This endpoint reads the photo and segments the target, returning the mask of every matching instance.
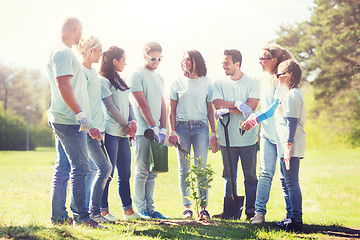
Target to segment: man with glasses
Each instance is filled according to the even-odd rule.
[[[223,124],[218,124],[218,138],[220,143],[220,147],[223,160],[223,177],[225,181],[225,197],[231,196],[230,172],[228,166],[228,160],[230,160],[235,183],[235,192],[236,190],[237,167],[240,156],[244,178],[246,202],[245,207],[246,220],[250,220],[255,214],[255,203],[257,183],[256,168],[257,138],[258,140],[258,127],[250,131],[245,132],[239,131],[239,124],[247,119],[248,117],[257,106],[259,101],[259,83],[245,74],[241,71],[242,55],[238,50],[232,49],[224,51],[224,57],[222,62],[225,73],[229,78],[215,82],[213,94],[214,105],[217,110],[215,116],[222,118],[227,118],[227,116],[221,116],[230,112],[230,121],[228,127],[230,147],[230,152],[231,158],[229,159],[227,154],[224,130]],[[212,216],[216,218],[224,218],[224,213]]]
[[[150,42],[144,45],[143,55],[145,62],[145,66],[138,69],[131,77],[130,89],[135,102],[134,107],[134,111],[137,122],[137,130],[135,138],[135,143],[134,150],[135,154],[134,187],[134,203],[138,213],[144,218],[158,218],[163,219],[167,218],[160,213],[155,211],[153,194],[155,185],[155,179],[158,173],[153,173],[149,171],[149,163],[150,141],[144,137],[144,131],[149,128],[154,129],[155,136],[159,141],[160,144],[164,144],[166,132],[166,105],[163,97],[164,87],[164,79],[155,71],[162,59],[162,47],[157,42]]]

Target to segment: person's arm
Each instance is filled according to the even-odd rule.
[[[285,121],[288,123],[287,126],[285,138],[287,140],[283,143],[284,153],[284,162],[287,170],[290,170],[290,160],[292,156],[292,146],[297,127],[298,122],[298,118],[289,117],[285,117]]]
[[[215,153],[218,151],[218,143],[216,135],[216,126],[215,121],[214,106],[212,102],[207,102],[207,116],[210,124],[211,132],[210,144],[212,148],[212,152]]]
[[[70,80],[71,76],[69,75],[64,75],[66,76],[61,76],[56,78],[56,83],[59,90],[60,94],[62,98],[66,104],[74,114],[76,114],[82,111],[82,110],[78,103],[77,102],[73,89],[70,83]]]
[[[170,99],[170,104],[169,117],[170,127],[170,131],[169,135],[168,140],[173,146],[177,147],[176,142],[178,142],[178,138],[176,133],[175,130],[175,122],[176,110],[178,101],[176,100]]]
[[[166,129],[166,105],[163,97],[161,100],[161,109],[160,124],[160,128],[162,128]]]
[[[128,122],[123,116],[120,111],[116,106],[114,103],[112,96],[112,95],[109,96],[102,99],[102,100],[105,106],[107,111],[113,119],[114,118],[121,126],[126,127],[128,126]]]
[[[144,92],[142,91],[134,91],[136,92],[132,92],[134,98],[138,106],[143,117],[150,127],[152,127],[156,125],[151,113],[149,106],[145,98]]]
[[[240,113],[242,112],[238,111],[235,105],[235,101],[225,101],[221,99],[215,99],[213,102],[216,109],[225,108],[231,109],[230,110],[230,112],[233,113]],[[245,101],[246,106],[247,105],[254,111],[257,107],[258,104],[260,100],[256,98],[248,98],[246,103]],[[236,108],[236,111],[233,111],[233,109],[235,110]]]
[[[128,121],[130,122],[131,121],[136,121],[135,115],[133,109],[133,108],[130,102],[129,103],[129,117]]]

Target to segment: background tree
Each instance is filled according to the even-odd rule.
[[[311,119],[323,119],[318,122],[319,127],[329,128],[338,136],[340,136],[355,145],[360,145],[360,108],[359,89],[354,88],[354,85],[359,85],[359,78],[355,76],[360,73],[360,4],[360,0],[315,0],[315,6],[313,9],[313,14],[310,20],[293,25],[284,26],[280,26],[279,37],[275,42],[289,49],[303,66],[304,79],[311,79],[310,83],[315,100],[315,104],[309,113]]]

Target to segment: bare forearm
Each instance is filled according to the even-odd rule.
[[[235,101],[225,101],[221,99],[215,99],[213,102],[214,105],[216,109],[227,108],[232,109],[230,108],[235,108],[234,103],[235,105]]]
[[[175,121],[176,123],[175,119],[176,113],[177,101],[172,99],[170,99],[170,109],[169,116],[170,128],[171,130],[175,130]]]
[[[217,131],[216,130],[215,118],[214,113],[214,107],[212,103],[210,102],[208,102],[207,105],[208,118],[210,125],[212,133],[213,132]]]
[[[161,109],[160,124],[160,128],[166,128],[166,105],[164,100],[162,97]]]
[[[74,114],[76,114],[81,111],[81,107],[78,104],[72,87],[70,83],[70,76],[63,76],[65,77],[61,77],[57,78],[57,86],[59,90],[60,94],[62,98],[66,104],[71,110]]]
[[[151,111],[148,105],[143,92],[141,91],[137,92],[134,92],[132,93],[135,99],[141,113],[143,117],[150,127],[156,125],[151,113]]]

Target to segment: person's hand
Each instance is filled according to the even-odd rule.
[[[156,125],[155,125],[152,127],[151,128],[154,132],[154,140],[155,138],[158,142],[160,140],[159,136],[159,132],[160,130],[158,126]]]
[[[286,170],[290,170],[290,161],[292,153],[292,143],[288,142],[287,141],[284,145],[284,161],[286,169]]]
[[[88,134],[89,134],[91,138],[96,139],[101,141],[103,139],[102,136],[101,132],[97,128],[93,128],[89,130]]]
[[[252,129],[256,126],[258,125],[258,121],[256,116],[254,113],[250,115],[246,121],[242,124],[241,129],[248,131]]]
[[[165,142],[166,136],[166,128],[161,128],[159,132],[159,136],[158,134],[159,138],[159,144],[163,144]]]
[[[90,129],[90,124],[86,117],[85,113],[84,113],[81,111],[76,114],[75,115],[76,119],[79,123],[80,125],[79,132],[82,131],[88,132]]]
[[[215,117],[218,121],[218,119],[223,119],[223,115],[224,115],[230,112],[230,110],[228,109],[217,109],[215,113]]]
[[[216,153],[218,150],[218,140],[216,136],[216,132],[212,132],[211,135],[210,141],[210,145],[212,148],[212,153]]]
[[[168,138],[169,144],[170,142],[173,146],[177,147],[177,144],[175,143],[179,142],[178,136],[177,135],[175,131],[173,129],[172,132],[171,130]]]
[[[125,130],[126,134],[130,136],[131,139],[134,139],[135,137],[135,135],[137,130],[137,126],[135,121],[131,121],[128,125],[126,129]]]
[[[247,105],[243,102],[239,101],[235,101],[234,107],[235,106],[241,113],[242,111],[243,115],[245,118],[246,120],[252,113],[252,109]]]

